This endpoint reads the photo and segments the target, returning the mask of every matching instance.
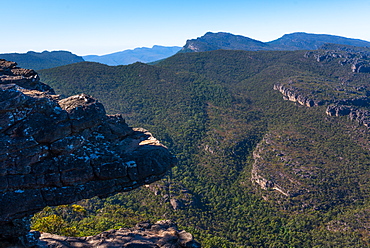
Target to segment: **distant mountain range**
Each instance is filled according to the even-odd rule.
[[[180,52],[202,52],[222,49],[225,50],[243,50],[247,51],[270,50],[312,50],[317,49],[326,43],[330,43],[363,47],[370,47],[370,42],[362,40],[324,34],[314,34],[299,32],[285,35],[278,39],[268,42],[263,42],[239,35],[235,35],[228,33],[221,32],[217,33],[208,32],[203,36],[196,39],[188,40]]]
[[[99,55],[78,56],[67,51],[54,51],[50,52],[46,51],[39,53],[35,52],[0,54],[0,59],[5,59],[9,61],[15,61],[21,68],[31,68],[35,70],[47,69],[64,65],[86,61],[96,62],[112,66],[121,65],[127,65],[137,62],[148,63],[158,61],[170,57],[176,53],[199,52],[218,50],[243,50],[248,51],[271,50],[315,50],[328,43],[354,46],[361,47],[370,47],[370,42],[362,40],[324,34],[313,34],[301,32],[283,35],[281,38],[268,42],[263,42],[239,35],[223,32],[215,33],[209,32],[202,36],[196,39],[187,40],[183,47],[174,46],[170,47],[156,45],[151,48],[143,47],[99,56]]]
[[[93,55],[83,56],[84,60],[92,62],[97,62],[113,66],[120,65],[126,65],[131,64],[136,62],[140,62],[147,63],[163,59],[171,56],[177,53],[182,47],[172,46],[173,47],[160,46],[156,45],[151,48],[144,47],[138,48],[131,50],[126,50],[110,54],[102,55],[103,56]]]
[[[84,60],[83,58],[72,53],[67,51],[51,51],[53,52],[45,51],[41,53],[30,51],[26,53],[12,53],[0,54],[0,59],[4,59],[9,61],[13,61],[17,63],[19,67],[32,69],[37,70],[46,69],[65,65],[74,63],[83,62]]]
[[[356,46],[359,47],[370,47],[370,42],[363,40],[331,35],[325,34],[313,34],[309,33],[297,32],[298,33],[287,34],[276,40],[265,43],[277,50],[314,50],[319,48],[323,45],[327,43]]]

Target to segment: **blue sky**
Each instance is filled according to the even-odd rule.
[[[225,0],[189,0],[185,1],[169,0],[108,0],[104,1],[88,0],[23,0],[11,1],[3,2],[1,11],[1,26],[0,53],[38,51],[67,50],[79,55],[85,55],[94,54],[101,55],[138,47],[150,47],[154,45],[175,46],[183,46],[187,40],[202,36],[208,31],[215,32],[223,31],[245,36],[262,41],[272,41],[287,33],[300,32],[323,34],[331,34],[370,41],[370,0],[349,1],[345,0]]]

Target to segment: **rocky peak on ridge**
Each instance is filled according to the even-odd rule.
[[[205,35],[196,39],[187,40],[185,45],[180,52],[200,52],[216,50],[220,49],[231,50],[248,50],[252,51],[263,50],[269,50],[268,45],[260,41],[239,35],[234,35],[229,33],[221,32],[217,33],[207,32]]]
[[[16,63],[0,59],[0,203],[0,247],[6,247],[6,244],[19,244],[30,248],[37,240],[37,234],[29,232],[29,217],[44,207],[66,204],[95,196],[104,197],[120,192],[127,191],[160,179],[176,162],[176,158],[167,149],[146,130],[128,127],[121,115],[106,115],[104,107],[99,101],[87,95],[82,94],[62,99],[48,86],[40,82],[37,72],[31,70],[18,68]]]

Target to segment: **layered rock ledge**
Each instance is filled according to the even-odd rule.
[[[146,130],[128,127],[121,115],[106,115],[104,107],[99,101],[87,95],[82,94],[62,99],[48,86],[40,82],[36,71],[18,68],[14,62],[0,60],[0,208],[0,247],[3,247],[2,243],[17,243],[31,247],[33,239],[29,232],[29,217],[46,206],[52,206],[70,203],[95,196],[105,197],[119,192],[128,191],[161,178],[176,162],[176,158]]]
[[[284,100],[288,100],[293,102],[297,102],[302,105],[305,106],[310,107],[323,105],[326,102],[319,100],[311,99],[303,94],[299,93],[297,89],[287,87],[279,83],[275,83],[277,84],[274,84],[273,89],[278,91],[283,94],[282,95]],[[292,84],[292,81],[288,82]]]
[[[138,224],[133,228],[122,228],[118,230],[110,230],[94,236],[73,238],[75,237],[67,237],[49,234],[42,234],[38,246],[41,248],[54,247],[69,248],[80,247],[89,248],[100,247],[119,248],[123,247],[132,248],[138,247],[147,248],[201,248],[200,244],[195,240],[191,234],[183,230],[179,230],[175,224],[168,220],[163,220],[152,224],[149,222],[143,222]]]
[[[271,132],[266,134],[262,141],[257,146],[253,152],[253,157],[254,161],[251,172],[251,181],[262,189],[268,191],[274,190],[274,191],[278,192],[286,197],[294,197],[310,191],[303,187],[301,182],[297,179],[300,177],[305,177],[309,176],[306,170],[302,170],[302,165],[295,159],[287,155],[289,153],[282,150],[284,145],[281,145],[275,140],[277,135]],[[284,170],[283,167],[290,167],[292,170]],[[276,150],[278,146],[281,150]]]
[[[289,78],[281,82],[275,83],[273,89],[278,91],[283,95],[283,99],[298,103],[303,106],[312,107],[324,105],[328,116],[346,116],[364,126],[370,128],[370,90],[368,85],[370,68],[370,49],[365,47],[357,47],[333,44],[324,44],[320,50],[306,52],[304,57],[314,59],[323,66],[335,63],[344,68],[345,73],[338,76],[334,79],[322,79],[319,77],[299,77]]]

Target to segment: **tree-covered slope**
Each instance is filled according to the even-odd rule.
[[[19,67],[37,70],[45,69],[74,63],[83,62],[84,60],[83,58],[72,53],[67,51],[45,51],[41,53],[30,51],[26,53],[16,53],[0,54],[0,59],[4,59],[9,61],[13,61],[17,63]]]
[[[352,71],[351,63],[342,63],[346,56],[329,56],[324,60],[316,59],[323,54],[329,54],[327,50],[316,51],[313,55],[303,51],[262,51],[256,52],[219,50],[201,53],[186,53],[178,54],[154,65],[137,63],[127,66],[111,67],[95,63],[81,63],[40,71],[41,79],[55,89],[57,93],[67,95],[83,92],[98,98],[107,108],[110,113],[122,113],[130,125],[148,128],[179,157],[179,164],[166,179],[159,183],[128,193],[117,195],[99,203],[96,210],[89,201],[78,203],[89,209],[89,215],[86,219],[95,217],[95,223],[90,229],[99,225],[108,228],[118,225],[101,225],[105,221],[115,223],[110,213],[102,215],[107,207],[112,206],[128,209],[151,218],[172,218],[202,241],[204,247],[365,247],[369,245],[369,166],[370,156],[368,143],[370,136],[368,128],[344,116],[328,116],[326,112],[327,104],[309,107],[296,102],[283,100],[283,95],[273,86],[294,82],[294,93],[302,94],[315,83],[321,87],[320,92],[327,92],[326,98],[335,101],[340,96],[347,94],[349,98],[353,96],[351,85],[362,86],[370,79],[370,74]],[[86,228],[86,224],[75,219],[69,223],[76,228]],[[331,90],[343,86],[346,82],[345,91]]]

